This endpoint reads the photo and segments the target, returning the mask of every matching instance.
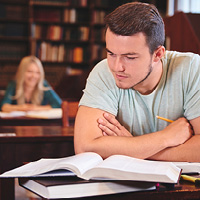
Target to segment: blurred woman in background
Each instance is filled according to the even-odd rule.
[[[20,111],[25,111],[48,110],[52,108],[61,108],[62,101],[60,98],[45,79],[44,70],[41,61],[37,57],[33,56],[27,56],[22,59],[19,65],[16,75],[15,80],[11,81],[8,85],[3,99],[1,103],[1,109],[3,112]]]

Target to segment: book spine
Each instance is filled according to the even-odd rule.
[[[75,47],[73,51],[73,62],[78,63],[84,62],[83,61],[83,48],[81,47]]]

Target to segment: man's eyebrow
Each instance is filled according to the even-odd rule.
[[[106,48],[106,51],[113,54],[110,50]]]
[[[127,55],[140,55],[138,53],[131,52],[129,53],[121,54],[126,56]]]
[[[130,55],[139,55],[139,54],[134,52],[130,52],[128,53],[120,54],[125,56]],[[112,54],[114,54],[114,53],[110,51],[110,50],[106,48],[106,51]]]

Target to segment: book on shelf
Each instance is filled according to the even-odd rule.
[[[55,4],[56,6],[56,4],[60,5],[58,4],[63,3],[63,5],[68,6],[77,6],[86,7],[88,4],[88,0],[55,0],[57,1],[53,0],[33,0],[33,2],[48,3],[50,3],[54,5]]]
[[[71,3],[72,6],[77,6],[86,7],[88,4],[88,0],[75,0],[71,1]]]
[[[61,44],[60,46],[59,44],[58,51],[58,62],[64,62],[64,60],[65,48],[63,44]]]
[[[26,37],[28,34],[28,30],[26,25],[21,23],[7,23],[4,28],[6,29],[4,30],[5,36],[16,37]]]
[[[46,43],[47,44],[46,51],[46,61],[52,61],[52,50],[53,46],[52,43],[48,43],[50,42]]]
[[[87,41],[89,37],[89,28],[85,26],[80,26],[82,27],[70,28],[66,28],[63,35],[65,35],[62,37],[66,40],[74,40]]]
[[[47,177],[30,179],[26,178],[19,178],[19,185],[31,191],[44,198],[50,199],[65,198],[74,198],[90,196],[104,195],[120,193],[140,191],[147,190],[152,190],[156,189],[155,183],[141,182],[130,182],[118,181],[114,182],[108,181],[92,181],[84,180],[74,176],[69,177],[57,177],[45,178]]]
[[[69,12],[69,22],[71,23],[75,23],[76,21],[76,16],[77,14],[76,9],[72,8],[74,9],[70,9]]]
[[[65,48],[63,44],[57,44],[46,42],[45,43],[44,41],[37,45],[36,50],[32,50],[35,51],[36,51],[36,55],[39,59],[43,61],[58,62],[63,62],[64,60],[64,58]]]
[[[61,13],[59,9],[45,9],[39,8],[41,9],[37,8],[39,9],[35,9],[33,13],[34,20],[42,22],[42,21],[49,22],[60,22],[61,20]]]
[[[53,176],[67,176],[74,175],[86,180],[110,180],[117,181],[115,180],[138,181],[152,182],[171,183],[178,183],[181,170],[177,166],[170,162],[153,161],[147,160],[137,159],[132,157],[121,155],[115,155],[111,156],[104,160],[103,160],[101,156],[96,153],[90,152],[86,152],[82,153],[68,157],[63,158],[47,159],[42,159],[35,161],[14,169],[6,172],[1,175],[0,174],[0,178],[19,177],[30,177]]]
[[[66,8],[64,11],[63,17],[63,21],[66,23],[70,22],[69,21],[70,13],[70,9]]]
[[[94,31],[94,40],[98,42],[105,42],[105,28],[104,27],[102,28],[95,28]]]
[[[21,4],[20,6],[16,5],[8,4],[4,3],[0,3],[0,18],[15,19],[24,19],[24,17],[28,18],[27,6],[25,5],[22,6]]]
[[[47,43],[45,42],[41,42],[40,46],[38,46],[39,51],[38,52],[37,56],[38,56],[40,60],[41,58],[41,61],[46,61],[47,59]]]
[[[76,16],[77,14],[76,9],[73,8],[71,9],[66,8],[64,11],[64,15],[63,20],[65,23],[75,23],[76,21]]]
[[[42,27],[40,25],[33,23],[31,25],[31,35],[33,38],[40,39],[42,34]]]
[[[98,11],[100,10],[95,10],[93,13],[93,23],[98,24],[104,24],[104,19],[106,14],[105,11],[102,10]]]
[[[83,48],[81,47],[75,47],[73,51],[73,62],[78,63],[84,62],[83,61]]]
[[[33,2],[37,2],[46,3],[44,2],[51,3],[56,1],[54,0],[33,0]],[[66,5],[71,5],[69,4],[71,0],[56,0],[57,3],[69,3]]]
[[[25,6],[9,5],[7,5],[6,8],[6,18],[13,19],[24,19],[24,17],[28,17],[28,13],[26,4]]]
[[[45,3],[43,4],[47,3],[47,4],[51,3],[52,5],[56,4],[54,5],[60,5],[58,4],[62,3],[66,6],[69,6],[71,2],[71,0],[55,0],[57,1],[53,0],[33,0],[34,3],[40,2],[38,3]]]
[[[7,59],[20,59],[26,55],[27,45],[28,44],[18,45],[17,41],[16,43],[14,42],[5,42],[0,45],[0,58]]]
[[[90,28],[86,27],[83,26],[79,28],[80,36],[80,40],[85,41],[87,41],[89,38],[89,29]]]
[[[93,52],[92,56],[92,60],[101,60],[106,58],[106,54],[107,54],[106,50],[104,46],[98,44],[94,44],[92,48],[92,52]]]
[[[60,40],[62,39],[63,29],[61,26],[56,25],[52,25],[48,27],[48,32],[47,30],[48,35],[47,33],[47,39],[54,40]]]
[[[60,108],[54,108],[49,110],[43,111],[29,111],[27,112],[21,111],[4,112],[0,112],[0,118],[7,118],[22,117],[26,117],[42,119],[57,119],[62,118],[62,109]]]

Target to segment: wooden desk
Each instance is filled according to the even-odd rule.
[[[173,189],[160,188],[159,190],[151,191],[144,191],[127,193],[111,195],[104,196],[100,196],[87,198],[83,198],[80,200],[86,200],[84,199],[91,200],[104,200],[102,199],[111,200],[136,200],[191,200],[200,199],[200,187],[195,187],[195,185],[187,182],[180,182],[180,184],[179,184]]]
[[[48,125],[57,126],[62,126],[62,119],[42,119],[26,117],[16,117],[14,118],[0,118],[0,126],[41,126],[39,125],[46,126],[50,126]]]
[[[0,133],[16,133],[16,136],[0,137],[0,174],[4,172],[20,166],[25,162],[30,162],[39,159],[43,157],[47,158],[50,157],[62,157],[69,156],[74,154],[73,137],[73,127],[67,127],[63,128],[62,126],[0,126]],[[15,200],[14,193],[14,179],[0,179],[0,200]]]

